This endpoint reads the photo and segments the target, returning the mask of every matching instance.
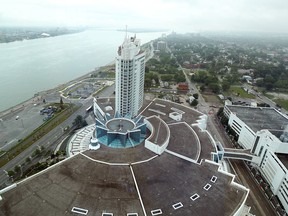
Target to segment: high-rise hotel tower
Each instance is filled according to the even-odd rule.
[[[144,86],[145,64],[145,52],[140,50],[140,40],[135,38],[137,36],[131,37],[126,36],[122,45],[118,49],[118,53],[116,59],[116,79],[115,94],[116,92],[115,101],[115,114],[124,117],[124,116],[132,118],[136,116],[143,103],[144,95]]]

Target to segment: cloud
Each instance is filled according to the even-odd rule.
[[[239,0],[237,1],[227,0],[147,0],[144,2],[137,2],[133,0],[124,0],[120,1],[114,0],[107,0],[103,1],[97,0],[28,0],[1,0],[1,4],[0,13],[2,14],[1,23],[3,24],[12,23],[20,25],[81,25],[109,27],[116,27],[120,28],[126,25],[133,27],[138,27],[167,28],[184,31],[199,31],[203,30],[226,31],[276,31],[281,32],[288,31],[285,27],[285,20],[288,20],[288,0]]]

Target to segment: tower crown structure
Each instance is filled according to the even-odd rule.
[[[138,110],[142,107],[144,96],[144,86],[145,64],[145,52],[140,50],[140,40],[135,38],[137,36],[131,37],[126,36],[122,45],[118,49],[116,60],[116,64],[115,95],[115,116],[128,117],[132,118],[138,115]]]

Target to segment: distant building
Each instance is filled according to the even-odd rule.
[[[222,100],[226,99],[225,98],[222,94],[219,94],[218,97]]]
[[[46,37],[50,37],[50,34],[46,33],[42,33],[41,36]]]
[[[162,41],[159,41],[157,44],[157,50],[164,51],[166,51],[167,46],[166,42]]]
[[[123,43],[118,50],[118,54],[116,58],[116,63],[115,94],[116,92],[115,98],[116,102],[115,107],[116,113],[123,117],[128,114],[132,117],[136,116],[143,103],[144,95],[144,86],[145,64],[145,52],[140,50],[140,40],[135,36],[130,38],[126,37]]]
[[[249,75],[253,74],[254,70],[255,69],[238,69],[237,72],[244,75],[247,74],[245,75]]]
[[[188,83],[184,82],[180,82],[179,84],[178,82],[178,90],[186,91],[189,90],[189,86]]]
[[[232,102],[230,100],[226,99],[224,103],[226,105],[232,105]]]
[[[246,82],[251,83],[253,79],[252,78],[251,76],[247,75],[243,75],[242,78],[242,80],[245,80]]]

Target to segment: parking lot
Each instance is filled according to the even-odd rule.
[[[0,150],[5,151],[17,144],[19,140],[24,138],[32,132],[43,123],[43,115],[40,115],[40,111],[43,107],[43,103],[39,104],[30,104],[22,108],[17,111],[12,112],[0,118]]]

